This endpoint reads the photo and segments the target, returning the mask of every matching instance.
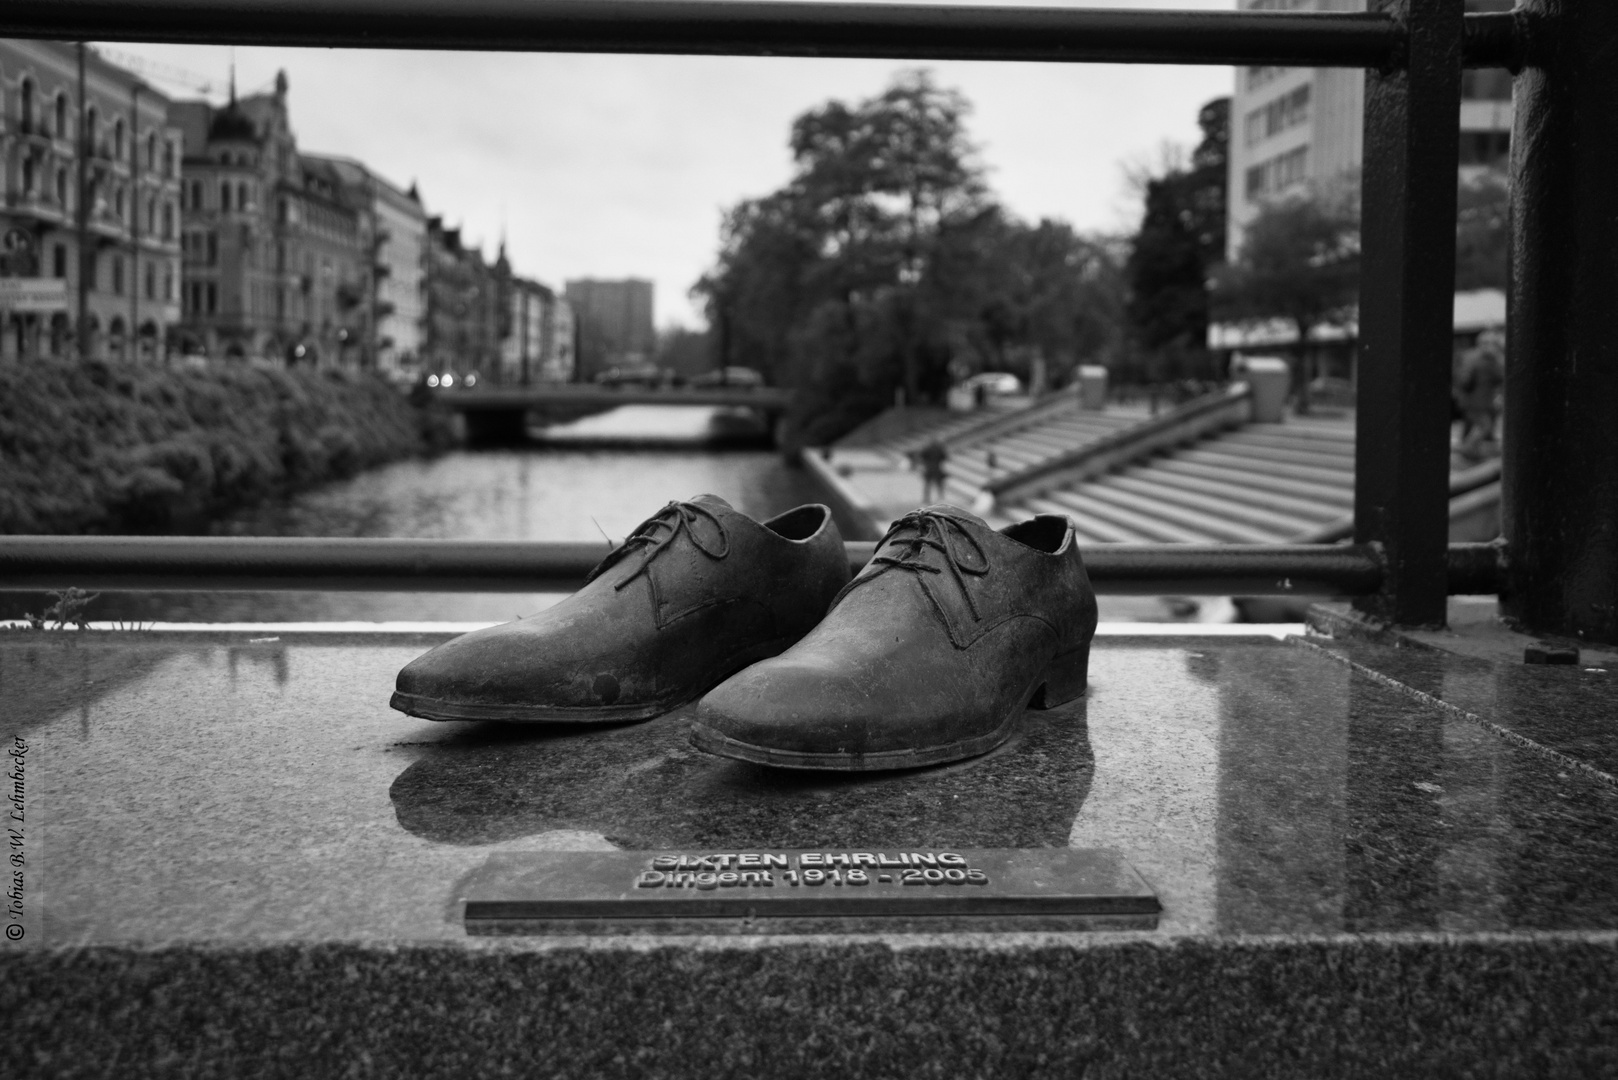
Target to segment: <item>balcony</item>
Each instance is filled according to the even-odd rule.
[[[6,193],[5,202],[7,208],[16,213],[26,215],[40,221],[58,225],[70,221],[70,216],[56,200],[39,192],[23,192],[11,191]]]

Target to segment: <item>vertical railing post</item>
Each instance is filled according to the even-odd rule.
[[[1527,62],[1515,81],[1512,150],[1513,275],[1509,307],[1502,473],[1503,525],[1510,558],[1502,609],[1525,630],[1618,644],[1618,66],[1618,5],[1609,0],[1531,0],[1517,13]]]
[[[1365,93],[1360,334],[1356,432],[1355,541],[1380,545],[1386,565],[1384,590],[1355,604],[1369,614],[1402,626],[1436,626],[1445,623],[1449,432],[1459,108],[1464,0],[1373,0],[1372,7],[1399,18],[1408,28],[1408,62],[1392,70],[1368,72]]]

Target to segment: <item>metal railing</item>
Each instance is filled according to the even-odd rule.
[[[1368,13],[1202,12],[660,0],[8,0],[0,9],[0,36],[319,46],[1299,66],[1365,68],[1361,325],[1354,544],[1267,548],[1113,547],[1086,552],[1099,586],[1137,591],[1246,592],[1267,581],[1290,580],[1297,591],[1351,594],[1365,611],[1401,625],[1441,625],[1448,593],[1486,588],[1500,592],[1507,611],[1534,629],[1618,640],[1618,342],[1604,318],[1618,294],[1618,215],[1611,214],[1618,150],[1609,125],[1618,111],[1618,3],[1527,0],[1511,14],[1465,15],[1463,0],[1371,0]],[[1517,107],[1513,152],[1513,245],[1503,475],[1505,546],[1447,546],[1449,391],[1460,82],[1463,66],[1512,69]],[[578,567],[570,545],[437,546],[417,541],[173,541],[16,538],[0,542],[0,579],[9,584],[200,581],[232,562],[252,574],[218,572],[214,580],[254,583],[389,581],[424,589],[476,578],[479,588],[531,588],[535,580],[571,580]]]

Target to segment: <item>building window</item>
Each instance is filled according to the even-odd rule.
[[[52,274],[54,278],[65,279],[67,275],[67,249],[65,245],[55,244],[52,251]]]
[[[231,190],[229,181],[221,182],[220,189],[221,211],[229,211],[231,208]]]
[[[26,156],[22,158],[21,169],[21,181],[22,191],[25,196],[33,194],[35,181],[35,165],[32,156]]]
[[[150,300],[156,298],[156,277],[155,266],[148,262],[144,268],[144,290],[146,298]]]
[[[65,210],[68,206],[68,180],[66,168],[59,168],[56,175],[55,192],[57,203]]]
[[[238,207],[243,210],[248,209],[250,205],[248,184],[242,181],[238,186]]]
[[[1247,169],[1245,194],[1248,201],[1254,201],[1265,196],[1275,194],[1307,179],[1307,146],[1301,146]]]
[[[214,314],[217,310],[217,287],[215,283],[210,282],[206,284],[206,305],[208,314]]]
[[[194,210],[199,210],[203,208],[203,183],[199,180],[192,182],[191,208]]]
[[[174,299],[174,275],[171,269],[166,269],[164,273],[164,300],[171,303]]]
[[[166,141],[164,145],[163,166],[163,172],[166,177],[174,177],[175,148],[173,143]]]
[[[1245,118],[1245,143],[1249,146],[1308,121],[1311,87],[1305,84],[1248,113]]]
[[[34,99],[35,91],[34,84],[31,79],[23,78],[20,87],[20,117],[24,132],[30,131],[34,121]]]
[[[125,216],[125,191],[121,185],[115,189],[114,202],[114,209],[115,215],[119,220],[123,220]]]
[[[172,203],[167,201],[163,204],[162,213],[162,235],[165,240],[172,240],[174,235],[174,207]]]
[[[124,153],[124,143],[125,127],[121,118],[114,123],[113,144],[113,159],[122,160]]]
[[[114,255],[112,261],[112,290],[115,295],[123,295],[124,289],[124,263],[122,255]]]
[[[206,234],[207,261],[208,265],[216,265],[218,260],[218,235],[211,231]]]
[[[54,99],[54,133],[57,138],[64,139],[68,137],[68,100],[66,94],[59,92]]]
[[[148,171],[156,171],[157,163],[157,142],[155,133],[149,132],[146,141],[146,162],[145,166]]]
[[[86,146],[93,155],[96,151],[95,141],[98,127],[98,113],[94,105],[87,109],[85,130],[83,134]]]

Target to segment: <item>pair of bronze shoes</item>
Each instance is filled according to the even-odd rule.
[[[798,769],[889,770],[947,762],[988,752],[1010,736],[1024,707],[1053,708],[1083,694],[1097,607],[1068,519],[1044,514],[997,531],[972,514],[943,504],[918,510],[893,523],[868,564],[853,579],[843,542],[826,506],[806,505],[759,524],[711,494],[659,510],[596,567],[581,590],[540,614],[461,636],[428,652],[400,671],[392,707],[425,719],[592,722],[645,720],[698,700],[691,735],[699,749],[743,760]]]

